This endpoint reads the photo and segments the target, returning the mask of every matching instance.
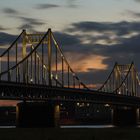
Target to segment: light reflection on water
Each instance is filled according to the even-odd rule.
[[[0,126],[0,128],[16,128],[16,126]]]
[[[60,126],[60,128],[113,128],[116,126],[112,125],[63,125],[65,126]],[[16,126],[0,126],[0,128],[16,128]],[[140,126],[139,125],[139,127],[140,127]]]
[[[72,126],[68,125],[64,125],[66,126],[60,126],[60,128],[114,128],[116,126],[112,125],[70,125]]]
[[[63,129],[64,128],[69,128],[67,129],[74,128],[78,128],[76,129],[81,128],[90,128],[88,129],[96,128],[94,129],[99,128],[97,129],[102,128],[114,128],[118,126],[112,125],[63,125],[59,127]],[[16,128],[16,126],[0,126],[0,128]],[[132,128],[140,128],[140,125],[135,125],[137,126],[132,126]],[[130,127],[131,127],[131,126],[130,125]]]

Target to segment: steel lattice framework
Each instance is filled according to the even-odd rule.
[[[78,77],[72,69],[65,57],[50,28],[44,35],[43,33],[29,34],[24,30],[22,32],[7,50],[2,53],[0,57],[0,80],[3,81],[14,82],[18,83],[31,84],[53,86],[60,87],[75,88],[79,88],[88,89],[86,85],[80,81]]]
[[[62,51],[50,28],[46,33],[40,33],[30,34],[23,30],[22,32],[16,39],[8,49],[3,52],[0,56],[0,99],[13,99],[38,100],[42,99],[47,100],[47,99],[54,100],[69,100],[73,101],[75,100],[90,101],[96,99],[99,100],[96,102],[103,101],[101,102],[120,104],[124,103],[135,104],[135,101],[139,102],[138,94],[140,90],[140,81],[135,67],[133,61],[131,64],[121,65],[115,62],[114,68],[105,82],[98,90],[89,90],[87,86],[81,81],[72,69]]]
[[[120,65],[117,63],[116,62],[112,71],[109,76],[105,82],[98,90],[99,91],[103,91],[103,92],[119,94],[130,96],[139,96],[138,94],[140,90],[140,81],[138,76],[138,72],[137,72],[133,62],[130,64],[124,65]]]

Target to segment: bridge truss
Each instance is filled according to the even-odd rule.
[[[44,35],[43,33],[29,34],[24,30],[22,32],[7,50],[2,53],[0,57],[0,79],[1,81],[5,81],[17,83],[31,84],[38,85],[43,85],[59,87],[75,88],[84,89],[88,89],[88,87],[82,82],[80,80],[73,70],[72,69],[65,57],[50,28]]]
[[[121,65],[117,63],[116,62],[112,71],[109,76],[105,82],[98,90],[99,91],[103,91],[103,92],[119,94],[130,96],[139,96],[138,94],[140,90],[140,80],[138,74],[138,72],[137,72],[133,62],[131,64],[123,65]]]
[[[125,65],[121,65],[117,63],[115,64],[113,69],[109,76],[103,85],[97,91],[93,91],[89,90],[87,86],[80,80],[76,74],[72,69],[62,51],[51,30],[52,29],[47,29],[49,30],[45,33],[28,34],[24,29],[22,32],[16,39],[8,49],[3,52],[0,56],[0,98],[3,99],[31,99],[29,100],[36,99],[51,99],[55,98],[57,101],[60,97],[66,100],[66,97],[71,100],[75,100],[74,97],[77,100],[81,99],[85,101],[86,100],[92,97],[102,100],[112,101],[114,98],[114,102],[122,100],[121,103],[123,103],[127,95],[127,101],[129,98],[129,96],[138,97],[140,89],[140,81],[138,76],[138,72],[137,72],[133,62],[130,64]],[[113,92],[114,94],[109,95]],[[138,99],[134,99],[135,101]]]

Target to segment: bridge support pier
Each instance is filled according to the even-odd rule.
[[[113,111],[113,116],[112,114],[113,120],[113,124],[117,126],[123,126],[136,125],[138,123],[139,117],[139,109],[138,109],[135,107],[120,107],[118,106],[114,108]]]
[[[17,116],[17,127],[59,127],[60,108],[60,106],[51,102],[22,102],[18,104],[17,105],[17,112],[16,110]]]

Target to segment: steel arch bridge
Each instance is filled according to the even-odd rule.
[[[79,78],[73,70],[67,60],[63,52],[55,38],[54,34],[52,32],[49,28],[45,34],[41,33],[30,34],[23,30],[22,32],[16,39],[8,49],[3,52],[0,56],[0,99],[21,100],[46,100],[81,101],[90,102],[109,103],[114,104],[137,105],[139,106],[140,101],[139,94],[140,81],[135,67],[133,62],[130,64],[122,65],[115,63],[114,68],[105,82],[98,90],[92,90],[87,87]]]

